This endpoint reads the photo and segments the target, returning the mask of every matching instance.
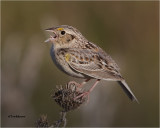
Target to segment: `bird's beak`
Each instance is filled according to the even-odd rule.
[[[50,29],[46,29],[44,30],[51,33],[49,38],[45,40],[46,43],[51,41],[55,41],[54,40],[57,36],[55,32],[52,28],[48,28]],[[52,34],[52,35],[51,36],[51,34]]]

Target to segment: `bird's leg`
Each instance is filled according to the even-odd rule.
[[[78,87],[82,85],[74,81],[71,81],[67,84],[69,85],[73,84],[77,86]]]
[[[88,90],[89,94],[92,90],[93,92],[93,90],[99,82],[100,80],[101,79],[97,79],[93,86]]]
[[[88,95],[89,97],[90,92],[94,91],[93,90],[99,82],[101,80],[99,79],[98,78],[91,88],[87,91],[83,93],[76,97],[75,96],[75,100],[78,98],[83,97]]]
[[[85,81],[80,84],[74,81],[70,81],[68,84],[68,85],[73,84],[80,88],[84,86],[83,85],[87,83],[90,79],[86,79]]]
[[[79,87],[82,87],[91,79],[89,78],[87,79],[83,82],[81,83]]]

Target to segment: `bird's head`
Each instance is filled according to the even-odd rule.
[[[85,39],[81,33],[75,28],[71,26],[66,25],[62,25],[60,26],[54,27],[46,29],[46,31],[50,32],[50,37],[44,42],[52,42],[54,45],[54,47],[59,48],[59,47],[62,48],[67,48],[73,45],[74,44],[76,44],[76,41],[80,40],[84,40]]]

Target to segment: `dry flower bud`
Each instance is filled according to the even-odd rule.
[[[49,127],[49,122],[48,124],[47,116],[45,115],[41,115],[40,117],[36,122],[36,126],[39,127]]]
[[[84,92],[73,83],[70,83],[70,81],[67,85],[63,86],[58,86],[57,89],[52,96],[52,97],[58,105],[59,104],[64,110],[64,111],[69,112],[67,111],[73,110],[77,108],[86,101],[87,97],[88,96],[84,96],[78,97],[78,96],[84,93]],[[76,98],[77,97],[79,98]]]

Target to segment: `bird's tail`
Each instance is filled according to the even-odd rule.
[[[138,104],[139,102],[129,87],[125,81],[126,80],[121,80],[123,81],[118,81],[118,82],[124,91],[127,95],[132,101],[136,101]]]

